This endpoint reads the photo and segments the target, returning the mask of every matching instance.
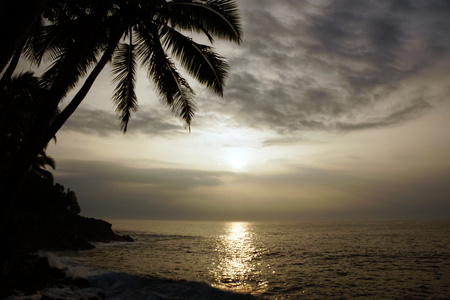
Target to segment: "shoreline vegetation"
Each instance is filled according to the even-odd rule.
[[[106,243],[118,241],[123,242],[130,242],[134,240],[129,236],[116,234],[111,228],[111,224],[102,220],[75,215],[44,216],[36,214],[15,211],[1,235],[2,244],[0,260],[0,298],[17,295],[36,295],[40,290],[57,285],[75,286],[79,288],[85,288],[90,286],[89,280],[81,278],[68,278],[63,270],[50,266],[48,259],[35,254],[38,251],[88,250],[96,247],[91,243],[100,242]],[[96,299],[105,299],[104,295],[100,293]],[[39,299],[52,299],[46,296]]]

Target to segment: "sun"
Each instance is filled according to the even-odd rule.
[[[246,164],[246,162],[244,158],[240,156],[235,156],[230,158],[230,163],[233,168],[238,169],[239,169],[245,166]]]
[[[229,151],[229,152],[227,156],[227,159],[230,165],[233,169],[240,169],[244,168],[247,164],[248,160],[248,154],[242,149],[238,148],[234,148]]]

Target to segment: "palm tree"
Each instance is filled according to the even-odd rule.
[[[197,80],[218,94],[222,95],[226,77],[227,65],[224,59],[217,54],[212,47],[200,44],[182,33],[182,31],[199,32],[204,33],[212,43],[216,37],[240,43],[242,36],[239,15],[235,1],[229,0],[177,0],[173,1],[159,0],[148,1],[142,0],[104,0],[95,2],[85,1],[79,3],[55,1],[61,5],[49,6],[46,12],[53,24],[43,27],[42,33],[33,37],[27,47],[26,55],[35,62],[39,64],[47,53],[54,61],[50,69],[44,74],[43,79],[51,87],[36,130],[35,140],[29,148],[34,148],[34,156],[56,133],[84,99],[95,80],[106,64],[112,60],[115,77],[114,81],[117,85],[113,98],[116,105],[116,110],[120,116],[122,130],[126,133],[131,114],[137,110],[137,100],[135,92],[136,74],[136,66],[138,61],[148,69],[148,75],[156,85],[161,96],[177,116],[184,121],[189,129],[195,111],[194,92],[175,67],[174,58]],[[74,87],[81,76],[85,75],[90,66],[94,68],[72,101],[49,128],[45,126],[49,117],[48,112],[54,110],[70,89]],[[88,34],[80,34],[80,27],[85,29]]]
[[[14,157],[23,146],[25,140],[29,134],[37,112],[45,96],[46,90],[40,83],[39,78],[34,76],[33,72],[27,72],[18,75],[5,82],[5,86],[0,91],[0,166],[2,171],[13,167],[11,164]]]
[[[218,94],[222,95],[226,77],[227,65],[223,58],[216,54],[212,47],[199,44],[180,31],[204,32],[212,43],[214,36],[239,43],[242,36],[239,17],[235,1],[225,0],[202,1],[196,0],[169,1],[115,0],[97,31],[97,34],[90,44],[83,45],[88,51],[84,57],[80,57],[79,62],[69,75],[63,67],[75,43],[69,43],[77,38],[78,31],[74,27],[80,26],[85,12],[75,5],[65,6],[63,11],[55,9],[52,13],[55,23],[46,27],[43,34],[33,39],[27,50],[28,57],[39,63],[46,53],[58,59],[44,75],[44,79],[53,89],[59,77],[67,78],[65,89],[60,98],[72,87],[82,75],[86,74],[88,67],[95,66],[77,95],[67,109],[70,113],[63,112],[49,133],[55,133],[86,95],[95,79],[106,64],[112,60],[114,81],[117,84],[113,98],[121,120],[121,128],[125,133],[132,113],[137,110],[137,100],[135,92],[137,62],[148,68],[148,75],[156,85],[162,97],[175,113],[189,128],[195,110],[194,93],[187,81],[177,72],[173,57],[196,79]],[[67,7],[71,8],[71,18],[67,21]]]
[[[125,133],[131,116],[137,109],[137,98],[135,93],[136,79],[136,68],[139,63],[147,69],[148,77],[154,82],[162,99],[185,124],[189,129],[195,111],[194,92],[186,79],[181,76],[176,67],[176,62],[202,84],[221,96],[223,92],[228,67],[223,57],[219,56],[211,46],[200,44],[185,34],[192,33],[203,33],[212,44],[215,38],[225,39],[236,43],[241,43],[242,33],[237,6],[234,0],[102,0],[93,1],[49,0],[43,14],[51,23],[42,27],[39,33],[32,36],[25,47],[25,55],[38,65],[47,56],[54,62],[42,78],[48,89],[48,93],[37,117],[31,133],[16,161],[17,167],[12,180],[18,182],[37,156],[84,99],[95,80],[106,64],[111,62],[116,85],[113,98],[121,124],[121,128]],[[84,83],[69,104],[53,122],[49,122],[52,118],[52,113],[69,91],[75,87],[79,79],[87,74],[90,68],[93,68]]]

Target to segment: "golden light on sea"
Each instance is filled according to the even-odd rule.
[[[250,292],[256,288],[248,283],[259,272],[256,268],[256,260],[260,253],[254,242],[253,233],[249,230],[250,224],[245,222],[233,222],[227,224],[226,233],[221,237],[220,242],[215,249],[219,255],[219,260],[216,267],[213,271],[215,280],[217,283],[217,287],[230,289],[241,292]],[[258,290],[264,289],[268,282],[258,283]]]

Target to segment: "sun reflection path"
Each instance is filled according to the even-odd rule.
[[[258,264],[257,260],[263,251],[255,246],[253,234],[249,229],[249,223],[237,222],[227,223],[226,234],[221,237],[216,249],[219,255],[219,260],[216,267],[213,271],[215,279],[218,287],[236,290],[243,292],[261,292],[266,289],[268,282],[264,279]]]

